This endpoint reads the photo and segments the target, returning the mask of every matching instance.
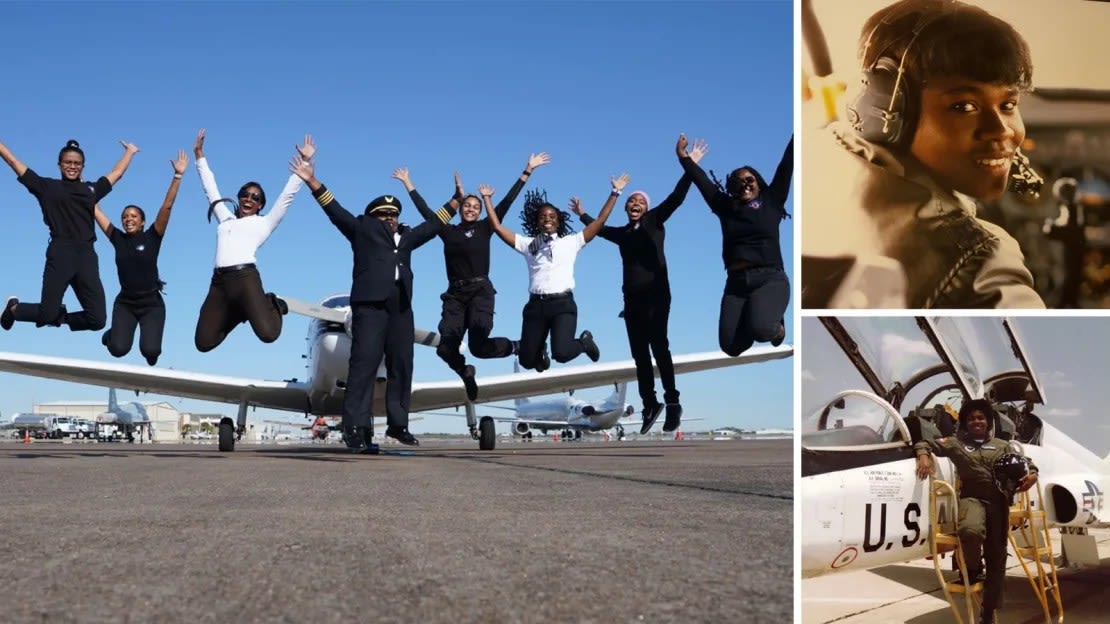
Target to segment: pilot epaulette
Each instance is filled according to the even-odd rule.
[[[324,191],[315,197],[320,205],[320,206],[324,206],[330,203],[335,200],[333,193],[325,188],[321,190]]]
[[[444,207],[442,207],[436,211],[435,214],[440,221],[445,224],[449,222],[453,216],[453,212]]]

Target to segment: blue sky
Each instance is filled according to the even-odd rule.
[[[643,189],[658,203],[671,191],[681,172],[672,148],[679,132],[710,143],[703,167],[723,173],[746,163],[771,177],[794,125],[792,1],[731,2],[357,3],[7,3],[0,29],[0,49],[11,59],[1,83],[0,137],[24,164],[55,178],[57,154],[67,139],[78,139],[87,155],[85,176],[106,174],[121,153],[120,138],[137,143],[143,150],[102,207],[117,222],[122,206],[135,202],[153,218],[171,177],[170,159],[186,148],[191,161],[162,247],[160,268],[166,287],[167,323],[161,367],[269,379],[304,377],[306,318],[287,316],[281,339],[266,346],[242,325],[215,351],[202,355],[192,346],[196,318],[210,280],[216,236],[192,162],[191,147],[198,128],[207,128],[206,154],[225,194],[249,179],[261,182],[272,202],[285,182],[294,144],[311,132],[319,146],[317,175],[347,207],[360,211],[372,196],[404,190],[389,174],[403,165],[430,203],[447,198],[457,169],[469,191],[484,182],[506,191],[532,152],[547,151],[553,162],[537,170],[527,188],[544,188],[557,206],[576,194],[595,216],[608,192],[609,175],[629,172],[631,189]],[[724,282],[719,225],[695,189],[668,224],[667,253],[672,283],[671,346],[675,354],[715,350],[719,299]],[[303,188],[284,221],[257,256],[265,288],[310,302],[350,288],[350,247]],[[690,430],[731,425],[751,428],[792,426],[792,359],[679,378],[687,415],[706,419],[686,426]],[[620,310],[620,260],[615,246],[598,238],[580,254],[576,270],[579,329],[592,329],[606,362],[630,358]],[[6,263],[0,294],[38,300],[47,234],[37,204],[7,169],[0,173],[0,206],[7,221],[0,254]],[[0,350],[111,361],[97,334],[22,324],[0,335]],[[494,240],[491,277],[498,290],[495,335],[517,336],[527,291],[526,267],[518,254]],[[30,411],[33,402],[103,398],[100,388],[0,374],[0,413]],[[446,278],[438,239],[414,254],[416,324],[434,330]],[[416,347],[415,381],[442,380],[453,375],[429,348]],[[112,249],[98,232],[97,252],[109,307],[118,289]],[[234,414],[234,407],[146,394],[142,400],[168,400],[180,410]],[[412,423],[415,431],[465,431],[463,420],[435,417]],[[480,376],[512,372],[511,359],[476,361]],[[793,220],[782,223],[782,252],[792,276]],[[519,230],[520,197],[505,222]],[[258,409],[253,418],[297,417]],[[793,342],[793,301],[787,314],[788,342]],[[415,222],[415,211],[407,200],[402,221]],[[122,361],[143,364],[137,348]],[[615,210],[611,224],[624,224],[623,211]],[[606,388],[582,393],[603,398]]]
[[[1042,317],[1016,317],[1017,332],[1045,394],[1045,405],[1037,408],[1035,413],[1101,457],[1110,453],[1110,426],[1103,416],[1110,401],[1110,387],[1105,382],[1105,359],[1110,350],[1110,325],[1104,317]],[[865,382],[816,318],[806,318],[802,324],[805,343],[798,355],[801,359],[801,406],[803,415],[811,414],[838,391],[848,389],[868,389]],[[917,333],[912,336],[923,342],[925,334]]]

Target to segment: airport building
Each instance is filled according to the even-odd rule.
[[[181,420],[182,414],[166,401],[153,403],[143,403],[151,422],[153,442],[171,442],[180,441]],[[41,403],[33,405],[33,413],[54,414],[92,420],[96,420],[97,416],[107,411],[107,403],[82,401],[56,401],[58,402]]]

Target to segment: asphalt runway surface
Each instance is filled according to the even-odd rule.
[[[0,619],[6,622],[774,622],[793,622],[793,499],[792,440],[667,441],[594,443],[504,442],[491,452],[478,451],[476,444],[422,442],[412,455],[353,456],[339,445],[239,446],[231,453],[219,453],[213,445],[143,445],[47,442],[0,444],[0,526],[7,549],[0,567]]]

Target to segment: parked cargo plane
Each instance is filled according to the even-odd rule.
[[[103,386],[108,386],[239,405],[237,423],[225,417],[219,425],[220,450],[233,450],[235,440],[243,436],[248,408],[252,406],[327,416],[340,414],[345,389],[351,340],[349,296],[333,295],[317,305],[286,298],[290,311],[311,317],[308,333],[309,378],[306,382],[263,380],[67,358],[0,352],[0,371]],[[491,402],[572,390],[578,388],[635,380],[635,364],[629,360],[550,369],[543,373],[529,372],[479,378],[480,401]],[[462,381],[456,378],[448,381],[413,383],[410,411],[419,412],[465,405],[471,434],[483,450],[493,449],[495,440],[494,422],[490,416],[476,422],[473,404],[468,403]],[[736,358],[719,351],[674,356],[675,373],[681,374],[792,357],[792,345],[753,348]],[[384,370],[380,370],[372,414],[384,415]],[[436,346],[438,335],[418,329],[414,337],[418,344]]]
[[[1033,509],[1045,509],[1049,526],[1060,529],[1064,558],[1071,563],[1098,564],[1096,541],[1087,529],[1110,526],[1104,498],[1110,464],[1036,415],[1046,396],[1011,320],[994,317],[884,318],[847,317],[806,319],[807,370],[815,387],[826,386],[844,370],[817,322],[821,323],[861,376],[864,387],[846,387],[818,403],[812,414],[802,414],[802,578],[850,570],[857,570],[922,558],[930,555],[930,482],[916,479],[913,443],[924,436],[952,435],[952,416],[966,398],[985,398],[993,402],[1000,418],[996,436],[1017,442],[1039,468],[1039,487],[1031,490]],[[935,462],[941,479],[954,484],[951,462],[943,458]],[[823,370],[807,368],[820,358],[825,360]]]

